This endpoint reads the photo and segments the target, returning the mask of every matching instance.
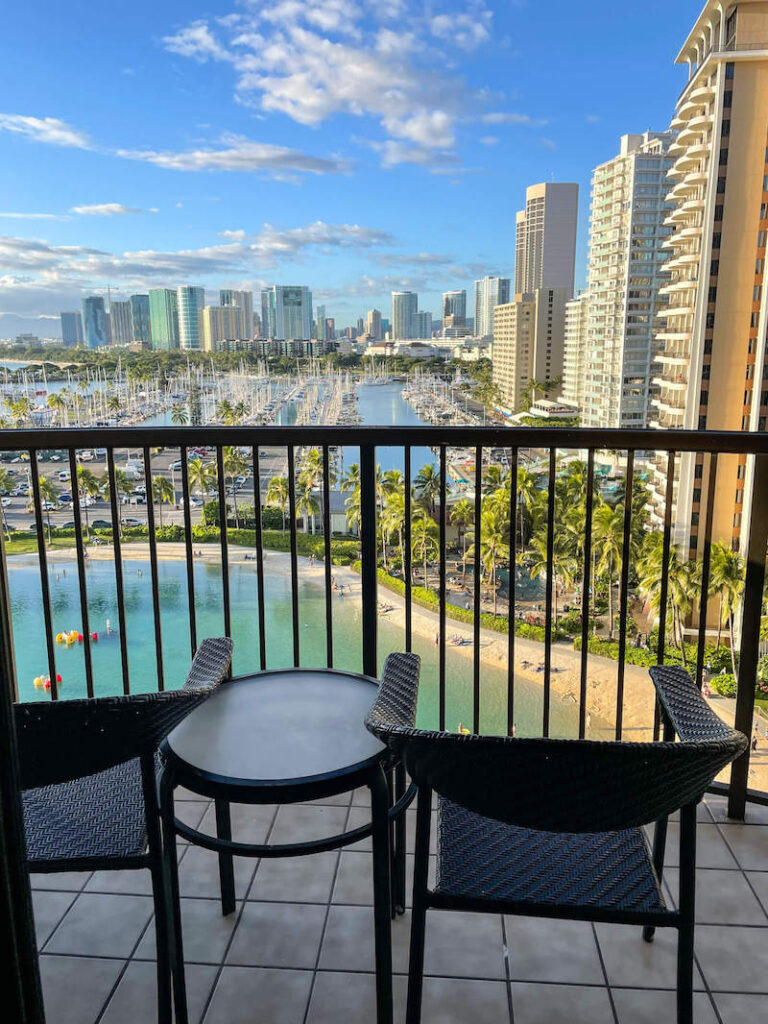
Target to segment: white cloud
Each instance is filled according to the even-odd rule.
[[[119,203],[101,203],[103,204],[81,205],[72,207],[70,212],[80,215],[111,216],[120,215],[151,213],[158,213],[157,208],[153,208],[145,209],[133,207],[128,207]]]
[[[50,117],[41,118],[15,114],[0,114],[0,130],[22,135],[34,141],[60,146],[86,149],[91,148],[91,144],[85,134],[62,120]]]
[[[513,112],[488,112],[482,116],[481,120],[487,124],[527,125],[536,127],[545,125],[549,123],[546,119],[540,119],[532,118],[530,115]]]
[[[281,146],[251,141],[241,136],[228,135],[223,138],[224,148],[214,149],[197,149],[178,152],[149,150],[118,150],[118,155],[124,158],[149,162],[166,169],[182,171],[219,171],[264,172],[276,177],[295,173],[332,174],[347,173],[350,168],[349,162],[339,157],[316,157],[300,151]]]
[[[490,147],[497,145],[500,141],[499,137],[491,135],[487,135],[479,138],[478,142],[479,141],[482,145]]]
[[[50,220],[54,221],[69,220],[69,216],[48,213],[28,212],[12,212],[6,211],[0,213],[0,219],[37,220]]]
[[[492,14],[481,0],[473,0],[466,11],[448,13],[435,16],[431,19],[430,26],[433,35],[465,50],[473,50],[490,40],[491,36]]]
[[[242,241],[246,236],[246,232],[241,229],[236,230],[223,230],[217,234],[221,237],[236,241]]]
[[[600,116],[593,114],[586,114],[585,120],[589,123],[596,123],[600,121]]]
[[[401,163],[428,164],[433,156],[444,163],[444,150],[456,147],[456,125],[476,113],[483,96],[468,89],[462,78],[439,69],[447,64],[439,59],[428,64],[413,55],[439,39],[449,41],[453,47],[472,49],[489,41],[492,16],[482,0],[473,0],[461,11],[425,17],[423,10],[400,2],[377,4],[370,0],[274,0],[268,3],[245,0],[245,13],[211,22],[199,20],[162,40],[169,51],[200,61],[216,60],[232,67],[236,101],[266,113],[280,113],[305,126],[316,126],[339,114],[376,120],[386,135],[375,147],[388,167]]]
[[[539,140],[540,144],[542,147],[551,151],[554,151],[558,149],[557,143],[553,139],[546,137],[541,137]]]

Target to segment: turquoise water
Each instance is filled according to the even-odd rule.
[[[17,675],[21,700],[41,699],[45,692],[34,687],[34,677],[48,672],[38,565],[29,555],[10,558],[10,582]],[[156,690],[157,680],[149,561],[124,561],[126,628],[131,686],[134,692]],[[117,611],[114,563],[94,560],[86,567],[90,628],[99,633],[99,641],[91,645],[96,695],[122,692],[119,636],[105,634],[107,618],[117,629]],[[165,686],[172,689],[182,683],[190,661],[186,565],[179,561],[162,561],[158,566]],[[230,565],[232,632],[235,643],[234,669],[237,674],[259,670],[256,563]],[[268,668],[286,667],[293,664],[290,578],[279,569],[271,566],[269,552],[265,562],[266,645]],[[301,665],[325,666],[325,603],[323,583],[306,575],[300,560],[299,583]],[[359,598],[332,598],[335,667],[361,671],[361,611]],[[223,634],[221,566],[200,563],[193,565],[198,637]],[[472,660],[447,646],[446,725],[451,729],[472,721]],[[81,628],[79,587],[75,562],[48,567],[55,633]],[[481,731],[506,731],[506,673],[498,667],[481,666]],[[414,650],[422,656],[420,722],[428,727],[438,724],[437,646],[431,641],[414,636]],[[84,648],[77,644],[71,647],[56,646],[56,667],[62,678],[61,697],[85,696]],[[535,683],[515,682],[515,719],[519,735],[540,734],[542,691]],[[379,615],[379,664],[389,651],[405,649],[403,630]],[[575,707],[554,701],[552,709],[552,734],[574,735],[577,723]]]

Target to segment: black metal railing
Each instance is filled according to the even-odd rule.
[[[376,525],[382,510],[376,448],[400,449],[403,469],[402,588],[405,603],[402,646],[409,651],[414,645],[414,533],[416,506],[413,451],[426,446],[437,454],[435,506],[439,507],[431,563],[437,562],[437,583],[430,603],[436,615],[436,727],[449,728],[448,616],[455,613],[447,598],[447,566],[450,451],[458,448],[474,454],[474,494],[467,490],[473,511],[471,573],[472,612],[466,614],[472,638],[471,719],[473,731],[480,732],[483,695],[483,576],[487,572],[493,589],[500,560],[509,564],[504,710],[500,731],[514,732],[519,678],[516,614],[520,600],[514,571],[528,555],[516,528],[527,499],[518,489],[518,469],[532,466],[541,494],[541,546],[545,587],[541,651],[539,735],[552,734],[554,653],[562,649],[556,645],[557,559],[564,523],[558,520],[558,456],[567,453],[584,456],[583,523],[577,547],[580,590],[579,653],[574,701],[579,706],[575,735],[589,736],[590,637],[597,600],[595,513],[598,454],[611,451],[619,470],[613,507],[620,511],[621,536],[616,542],[618,596],[615,697],[604,711],[605,729],[618,738],[626,735],[626,666],[630,638],[636,486],[650,450],[666,459],[666,486],[661,509],[657,662],[669,660],[669,568],[674,549],[674,474],[685,452],[702,456],[704,488],[698,538],[699,590],[688,612],[697,641],[694,671],[699,687],[704,682],[715,498],[718,484],[718,460],[729,454],[747,455],[753,483],[743,587],[735,725],[746,733],[752,733],[768,534],[768,435],[753,434],[450,427],[173,427],[100,430],[24,430],[5,432],[1,448],[28,458],[35,547],[40,573],[43,636],[39,639],[48,664],[51,699],[58,699],[56,634],[49,580],[51,569],[41,485],[41,454],[54,449],[65,454],[71,478],[74,558],[76,562],[86,694],[95,694],[88,572],[86,509],[77,489],[82,451],[104,449],[114,563],[120,684],[126,694],[136,685],[130,673],[131,639],[126,608],[122,494],[117,459],[120,451],[140,451],[147,498],[146,519],[157,689],[167,686],[161,585],[154,481],[168,472],[153,467],[153,449],[179,451],[183,550],[190,650],[195,653],[200,627],[197,604],[189,455],[194,446],[208,445],[214,503],[218,502],[218,543],[224,632],[229,636],[241,612],[231,601],[227,452],[232,448],[247,451],[253,478],[253,558],[256,564],[256,617],[259,647],[251,665],[239,662],[240,673],[267,668],[268,593],[265,584],[263,510],[265,505],[264,450],[284,452],[290,593],[290,643],[284,661],[304,665],[299,599],[299,518],[316,517],[296,488],[303,452],[317,450],[321,467],[309,491],[317,493],[318,528],[322,535],[325,664],[332,667],[339,652],[333,610],[332,470],[336,451],[359,449],[359,547],[361,607],[361,666],[364,672],[376,676],[381,660],[377,642],[380,539]],[[503,450],[510,483],[504,498],[510,533],[490,558],[484,524],[488,455]],[[733,766],[730,787],[730,813],[741,817],[748,794],[749,753]],[[659,734],[658,709],[651,709],[645,732]],[[2,593],[0,612],[12,636],[12,615]],[[611,605],[614,582],[609,572],[608,592]]]

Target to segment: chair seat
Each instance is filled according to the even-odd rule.
[[[441,797],[438,807],[437,893],[477,900],[500,900],[532,906],[603,909],[612,911],[654,913],[668,910],[658,886],[645,839],[640,829],[588,834],[553,833],[512,826],[472,813]]]
[[[23,804],[28,863],[31,871],[45,870],[52,862],[67,860],[102,860],[142,858],[147,848],[147,838],[140,763],[139,759],[133,759],[96,774],[64,783],[23,791]]]

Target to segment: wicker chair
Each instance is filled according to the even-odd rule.
[[[171,985],[174,960],[170,923],[179,913],[179,905],[170,900],[164,876],[157,796],[158,745],[165,735],[231,674],[232,641],[226,638],[208,638],[201,642],[183,687],[179,690],[123,696],[16,704],[15,708],[24,813],[27,861],[30,872],[143,869],[151,871],[157,943],[158,1020],[163,1024],[172,1021]]]
[[[650,670],[662,708],[665,735],[662,742],[604,742],[459,735],[415,729],[417,687],[384,682],[365,724],[399,756],[419,788],[407,1016],[407,1024],[420,1021],[426,912],[428,908],[512,914],[643,925],[645,940],[651,941],[655,927],[678,928],[677,989],[677,1024],[692,1024],[696,806],[713,777],[746,748],[746,737],[728,727],[709,709],[689,676],[679,668],[657,667]],[[679,908],[668,909],[661,888],[667,816],[681,810]],[[437,882],[431,891],[427,884],[432,790],[438,795]],[[648,847],[641,826],[657,822],[652,854]]]

